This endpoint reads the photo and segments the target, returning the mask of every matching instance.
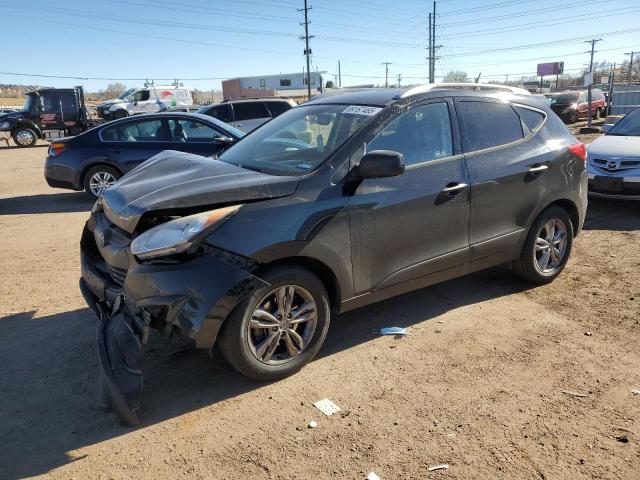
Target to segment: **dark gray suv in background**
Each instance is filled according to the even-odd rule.
[[[374,89],[317,99],[285,112],[238,142],[216,159],[166,150],[128,173],[95,204],[81,240],[82,292],[99,319],[98,348],[103,380],[112,406],[124,423],[136,423],[142,385],[141,348],[151,328],[192,338],[198,348],[211,349],[216,340],[228,361],[243,374],[258,380],[275,380],[296,372],[317,354],[326,336],[332,312],[342,312],[495,265],[510,264],[518,276],[537,285],[551,282],[563,269],[583,223],[587,201],[586,151],[541,98],[500,93],[431,89],[427,86],[410,89]]]

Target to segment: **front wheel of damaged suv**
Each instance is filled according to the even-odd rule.
[[[242,374],[255,380],[268,381],[280,379],[295,373],[314,358],[324,342],[330,322],[330,311],[327,293],[323,283],[309,271],[295,266],[280,266],[269,270],[260,276],[268,285],[255,291],[236,308],[225,322],[218,340],[221,351],[229,363]]]
[[[519,259],[513,262],[512,266],[515,274],[526,281],[540,285],[550,283],[562,272],[570,256],[574,234],[572,222],[566,210],[560,207],[554,206],[546,210],[540,215],[531,228]]]

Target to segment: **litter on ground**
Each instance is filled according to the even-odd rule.
[[[449,468],[449,465],[447,464],[438,464],[440,465],[435,465],[428,468],[428,472],[429,471],[445,470]]]
[[[377,334],[382,336],[389,335],[397,335],[401,336],[406,335],[406,328],[398,327],[383,327],[385,328],[378,329],[374,329],[372,333]]]
[[[314,406],[320,410],[323,413],[328,416],[341,410],[337,405],[327,398],[314,402]]]

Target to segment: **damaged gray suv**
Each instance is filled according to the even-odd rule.
[[[216,342],[228,361],[244,375],[260,380],[275,380],[296,372],[313,359],[323,344],[332,315],[495,265],[510,264],[517,275],[534,284],[549,283],[563,270],[584,220],[587,199],[586,152],[544,101],[532,96],[431,88],[427,86],[408,89],[374,89],[319,98],[294,108],[257,129],[215,159],[166,150],[125,175],[96,202],[81,239],[81,291],[99,320],[98,348],[102,379],[112,407],[124,423],[137,424],[142,384],[142,347],[152,329],[193,339],[196,348],[211,349]]]

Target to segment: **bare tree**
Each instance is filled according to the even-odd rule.
[[[462,71],[450,71],[443,77],[443,82],[463,83],[467,82],[468,78],[468,74],[466,72]]]
[[[115,98],[120,96],[126,89],[127,88],[125,84],[119,83],[112,83],[114,84],[109,84],[105,90],[104,91],[104,95],[108,98]]]

